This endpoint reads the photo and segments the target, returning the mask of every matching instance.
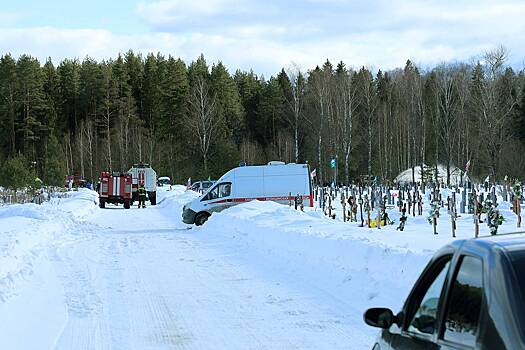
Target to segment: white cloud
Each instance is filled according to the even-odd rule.
[[[28,53],[42,59],[51,56],[56,60],[68,57],[82,58],[87,55],[99,59],[111,58],[130,49],[144,53],[159,52],[176,56],[191,62],[202,52],[210,62],[221,60],[233,71],[238,68],[251,69],[267,76],[294,62],[309,70],[329,59],[335,63],[340,60],[351,66],[371,66],[385,70],[404,66],[407,58],[424,65],[432,65],[449,60],[466,60],[500,44],[510,48],[512,62],[521,63],[525,55],[525,21],[521,20],[525,12],[525,3],[505,0],[496,3],[486,0],[481,0],[474,6],[467,0],[456,0],[454,4],[448,2],[407,0],[403,1],[378,0],[371,5],[344,0],[313,0],[306,2],[269,0],[265,2],[226,0],[201,1],[175,0],[140,4],[137,8],[138,13],[150,26],[152,32],[119,34],[103,29],[62,29],[48,27],[9,29],[0,27],[0,52],[11,52],[16,55]]]
[[[156,26],[168,24],[176,24],[179,22],[198,21],[211,16],[216,16],[224,13],[228,8],[238,10],[242,6],[242,2],[234,0],[163,0],[165,1],[151,2],[147,3],[141,2],[137,7],[137,12],[146,22]]]

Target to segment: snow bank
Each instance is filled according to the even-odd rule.
[[[237,241],[240,247],[248,247],[251,255],[255,252],[268,263],[290,271],[306,280],[315,281],[316,286],[324,289],[345,304],[349,311],[358,312],[359,317],[368,306],[381,305],[395,309],[400,307],[413,284],[437,247],[433,245],[430,249],[409,249],[407,245],[397,244],[396,240],[382,242],[373,238],[375,231],[360,228],[367,233],[363,235],[352,233],[357,229],[347,224],[326,220],[314,211],[304,213],[296,211],[292,208],[271,202],[252,201],[212,215],[206,224],[198,232],[212,238],[218,237]]]
[[[42,219],[40,220],[46,219],[46,217],[40,206],[36,204],[29,203],[27,204],[16,204],[5,206],[0,207],[0,219],[5,218],[16,217],[20,217],[32,219]]]
[[[72,227],[95,211],[97,207],[98,196],[96,192],[81,188],[78,192],[68,192],[68,198],[63,199],[55,198],[41,205],[31,204],[10,205],[0,208],[0,304],[12,295],[17,284],[26,280],[32,275],[35,266],[46,251],[59,242],[60,238],[68,234],[68,228]]]
[[[72,218],[77,219],[83,219],[90,215],[94,213],[98,205],[98,196],[97,192],[84,188],[82,188],[77,191],[69,192],[69,197],[62,199],[54,199],[51,203],[55,205],[60,207],[59,210],[66,213],[71,215]]]
[[[250,266],[273,277],[280,276],[286,280],[296,281],[295,287],[308,293],[322,293],[325,301],[333,303],[340,309],[348,313],[349,321],[370,336],[370,344],[378,331],[362,323],[362,314],[369,307],[388,307],[395,311],[399,310],[415,282],[433,254],[440,248],[454,239],[471,238],[474,234],[472,215],[465,214],[457,220],[457,238],[451,238],[451,222],[445,208],[441,208],[441,217],[438,222],[438,235],[433,235],[432,226],[428,224],[426,206],[423,216],[409,216],[405,231],[395,231],[400,215],[397,208],[389,210],[389,215],[397,223],[378,229],[369,229],[358,224],[329,219],[319,209],[305,208],[305,212],[297,211],[290,207],[272,202],[251,201],[213,214],[205,225],[193,228],[192,233],[209,242],[213,246],[227,251],[240,264]],[[500,202],[500,209],[507,220],[499,232],[511,232],[515,230],[515,216],[510,212],[508,203]],[[482,225],[480,229],[481,236],[489,234],[488,226]]]
[[[158,187],[158,191],[157,195],[159,199],[158,202],[158,206],[162,208],[169,207],[175,205],[177,206],[183,202],[182,206],[183,205],[190,201],[199,196],[199,194],[193,191],[186,189],[186,186],[180,185],[172,185],[172,189],[170,191],[168,186]]]

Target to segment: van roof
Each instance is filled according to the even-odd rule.
[[[265,171],[268,171],[274,174],[284,173],[288,174],[291,172],[303,173],[305,168],[307,169],[308,165],[304,164],[288,163],[290,164],[283,164],[261,165],[256,165],[237,167],[230,170],[223,175],[219,180],[219,181],[225,178],[227,178],[235,172],[235,176],[262,176]]]

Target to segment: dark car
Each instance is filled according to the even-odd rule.
[[[366,311],[364,317],[366,324],[383,329],[372,350],[403,349],[483,349],[490,350],[509,349],[525,349],[525,235],[521,233],[482,238],[455,241],[439,250],[433,257],[422,273],[409,295],[401,311],[395,316],[391,310],[383,308],[373,308]]]

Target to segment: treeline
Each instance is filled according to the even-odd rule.
[[[506,52],[501,48],[485,54],[476,64],[448,63],[423,71],[408,60],[404,69],[373,72],[366,68],[354,69],[341,62],[334,66],[329,61],[305,73],[293,66],[267,79],[252,72],[237,71],[232,76],[221,62],[209,66],[202,55],[188,65],[180,59],[150,54],[144,57],[131,51],[110,60],[98,62],[88,57],[81,61],[66,59],[55,66],[49,58],[43,65],[35,58],[25,55],[15,59],[7,53],[0,58],[0,164],[17,158],[46,183],[61,184],[64,175],[78,173],[95,180],[101,170],[127,170],[131,164],[140,161],[151,163],[159,175],[168,175],[178,182],[191,178],[215,178],[241,161],[251,164],[265,163],[270,160],[308,163],[317,170],[318,182],[333,181],[330,158],[338,156],[338,181],[350,182],[362,175],[374,175],[384,180],[392,180],[400,171],[422,164],[464,168],[470,160],[470,174],[479,180],[488,176],[500,180],[505,176],[525,178],[525,71],[516,72],[505,64]]]

